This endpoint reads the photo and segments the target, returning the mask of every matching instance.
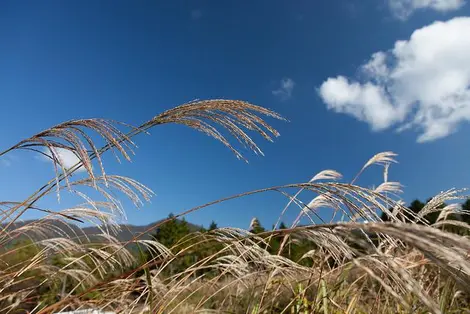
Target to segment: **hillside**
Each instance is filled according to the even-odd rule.
[[[96,235],[101,233],[100,229],[96,226],[92,226],[80,227],[79,225],[70,223],[63,223],[56,221],[52,221],[49,223],[51,231],[42,233],[39,237],[39,235],[28,234],[28,237],[37,238],[35,237],[48,238],[52,238],[57,237],[57,233],[51,230],[59,228],[69,236],[73,237],[75,234],[79,235],[84,234],[91,239]],[[116,234],[112,234],[121,242],[126,242],[132,239],[137,234],[144,232],[162,221],[162,219],[146,225],[139,226],[128,224],[120,224],[119,227],[120,231]],[[14,230],[26,225],[34,224],[38,220],[26,220],[24,221],[16,222],[8,228]],[[188,226],[191,231],[199,231],[203,227],[187,222]],[[146,234],[141,237],[141,239],[150,239],[152,234],[156,232],[154,229],[150,234]],[[6,227],[6,224],[1,224],[2,229]]]

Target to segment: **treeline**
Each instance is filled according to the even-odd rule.
[[[169,272],[174,273],[178,272],[194,263],[220,251],[222,247],[221,243],[209,239],[201,242],[201,235],[208,234],[217,229],[217,223],[212,221],[208,229],[201,227],[196,230],[190,227],[184,218],[180,220],[173,219],[159,227],[156,232],[152,237],[156,240],[172,250],[172,253],[177,254],[184,252],[178,262]],[[306,253],[317,248],[314,242],[310,239],[304,239],[296,233],[289,234],[289,241],[286,241],[286,235],[282,233],[275,233],[275,234],[263,237],[259,244],[271,254],[281,255],[301,264],[308,265],[312,262],[307,258],[304,258]],[[430,212],[423,216],[421,220],[415,218],[431,200],[430,198],[425,202],[416,199],[407,207],[409,211],[401,211],[399,218],[405,222],[416,221],[420,224],[426,223],[432,225],[439,221],[458,221],[470,224],[470,198],[461,205],[462,209],[458,213],[450,213],[439,218],[443,209],[448,205],[444,203],[439,204]],[[255,218],[250,223],[249,231],[254,234],[263,234],[268,230],[264,228],[259,219]],[[449,223],[438,228],[448,231],[461,234],[468,234],[467,228]],[[380,218],[386,222],[391,220],[387,213],[383,212]],[[377,235],[369,235],[376,245],[379,238]],[[284,223],[280,223],[277,230],[288,229]],[[147,253],[146,257],[147,261],[151,259],[151,255]],[[358,239],[362,233],[357,230]],[[193,236],[196,232],[199,236],[197,237]],[[363,251],[359,246],[357,251]],[[169,219],[174,217],[171,213]],[[354,247],[355,243],[350,244]]]
[[[185,219],[173,219],[162,225],[157,230],[152,236],[152,238],[169,248],[175,256],[182,255],[176,258],[176,260],[166,272],[169,275],[178,273],[197,262],[202,260],[215,254],[222,256],[221,252],[224,246],[219,240],[215,240],[216,238],[212,232],[218,228],[216,222],[212,221],[208,229],[201,227],[197,230],[192,230]],[[305,265],[311,264],[307,259],[301,259],[304,255],[315,247],[311,241],[304,240],[297,238],[293,241],[285,241],[283,234],[275,234],[273,235],[253,238],[250,240],[257,241],[261,248],[274,255],[278,254]],[[254,218],[250,225],[249,231],[255,235],[261,234],[267,231],[258,219]],[[285,224],[281,221],[277,230],[287,229]],[[150,252],[146,252],[147,263],[151,260],[153,256]],[[168,218],[175,217],[171,213]],[[291,238],[295,238],[295,235],[290,235]]]
[[[415,221],[419,224],[423,224],[426,223],[431,225],[435,224],[439,220],[443,221],[447,220],[452,220],[464,222],[470,225],[470,199],[467,199],[464,203],[460,204],[461,208],[458,212],[452,212],[446,213],[442,211],[447,205],[446,203],[441,203],[436,205],[434,210],[426,214],[421,217],[425,220],[418,220],[415,218],[417,214],[421,212],[425,207],[432,199],[429,199],[425,202],[420,201],[419,199],[415,199],[415,200],[411,202],[409,206],[408,205],[409,212],[401,212],[398,218],[406,222],[411,221]],[[383,212],[380,218],[384,221],[390,221],[391,219],[387,213]],[[461,231],[463,232],[465,230],[458,230]],[[394,211],[391,208],[390,211]]]

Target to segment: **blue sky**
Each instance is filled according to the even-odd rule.
[[[289,119],[289,123],[271,121],[281,134],[274,144],[257,140],[266,156],[261,157],[245,152],[249,165],[239,161],[224,147],[210,138],[180,126],[163,126],[151,130],[151,135],[135,138],[139,147],[132,163],[117,164],[110,155],[104,158],[109,172],[131,176],[152,188],[157,195],[151,203],[138,210],[127,208],[129,223],[146,224],[166,216],[225,196],[274,185],[304,182],[323,169],[336,169],[349,180],[373,154],[390,150],[396,152],[400,163],[390,168],[390,180],[399,181],[405,186],[404,200],[425,199],[450,187],[470,187],[469,105],[470,65],[468,39],[468,19],[459,17],[470,16],[470,5],[458,0],[422,1],[418,0],[356,1],[196,1],[3,1],[0,5],[0,96],[2,115],[0,145],[5,149],[22,139],[62,121],[77,118],[103,117],[137,125],[166,109],[194,99],[219,98],[241,99],[273,109]],[[247,227],[251,218],[256,215],[266,227],[274,222],[285,204],[281,196],[271,193],[246,198],[202,210],[187,217],[191,222],[207,225],[212,219],[224,226]],[[53,175],[52,166],[28,152],[14,152],[0,160],[0,195],[2,200],[20,200]],[[380,183],[381,171],[377,166],[365,174],[357,183],[367,186]],[[56,206],[51,198],[44,206]],[[286,221],[296,216],[293,208]],[[444,21],[432,28],[434,21]],[[69,206],[66,200],[60,206]]]

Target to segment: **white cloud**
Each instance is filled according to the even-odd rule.
[[[55,154],[65,168],[69,168],[73,166],[79,162],[80,160],[75,153],[69,150],[62,148],[53,148]],[[42,156],[42,160],[52,162],[52,159],[48,157],[44,156]],[[47,150],[43,152],[48,156],[51,156],[51,152],[47,149]],[[82,165],[77,171],[81,172],[86,170]]]
[[[320,89],[320,93],[328,108],[336,112],[349,114],[362,121],[368,122],[374,130],[381,130],[391,126],[394,122],[398,121],[402,118],[394,107],[389,101],[382,87],[369,82],[362,84],[355,82],[349,82],[344,76],[339,76],[335,78],[330,78],[321,85]]]
[[[198,20],[202,18],[203,14],[203,13],[201,9],[195,9],[191,11],[191,18],[194,20]]]
[[[393,14],[397,17],[401,19],[405,19],[409,17],[414,11],[422,9],[431,9],[440,12],[446,12],[456,10],[460,8],[465,4],[465,0],[388,0],[389,6]]]
[[[276,90],[272,90],[272,94],[279,97],[283,100],[289,99],[292,95],[293,90],[295,85],[295,82],[290,78],[283,78],[280,83],[280,87]]]
[[[329,109],[338,112],[348,114],[371,125],[372,129],[379,130],[395,125],[400,130],[415,127],[422,131],[418,138],[419,142],[429,141],[449,135],[463,122],[470,121],[470,35],[470,17],[462,17],[443,22],[436,22],[413,32],[409,40],[397,41],[393,49],[386,52],[377,52],[360,69],[366,78],[364,82],[351,81],[342,76],[327,79],[319,88],[319,93]]]
[[[362,69],[364,73],[373,77],[376,77],[376,79],[386,79],[389,74],[389,69],[386,62],[387,56],[387,54],[381,51],[378,52],[373,54],[370,61],[362,66]]]

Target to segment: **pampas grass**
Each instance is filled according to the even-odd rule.
[[[65,122],[23,140],[0,154],[5,155],[16,150],[25,150],[48,156],[55,165],[55,176],[24,200],[0,202],[1,227],[0,234],[0,313],[55,313],[66,310],[94,309],[126,313],[420,313],[458,313],[469,310],[470,271],[468,225],[451,217],[462,212],[457,204],[441,205],[465,198],[465,191],[452,189],[437,195],[418,213],[411,212],[400,199],[402,185],[388,181],[389,168],[396,160],[397,154],[390,152],[380,153],[369,159],[350,182],[341,182],[342,175],[334,170],[324,170],[306,182],[266,188],[247,192],[210,202],[190,209],[162,221],[123,244],[115,238],[119,220],[126,214],[118,196],[127,198],[137,207],[152,198],[153,190],[130,178],[106,173],[101,156],[110,149],[117,158],[130,159],[135,149],[134,137],[162,124],[173,123],[184,125],[209,136],[220,142],[242,160],[247,160],[223,133],[230,135],[240,146],[262,156],[262,152],[249,133],[258,133],[269,142],[280,134],[261,117],[283,120],[281,116],[267,109],[241,101],[227,100],[205,100],[191,102],[166,111],[136,127],[101,119],[90,119]],[[206,232],[193,232],[168,248],[158,241],[141,239],[143,235],[154,231],[165,223],[206,207],[249,195],[269,192],[279,193],[286,197],[286,206],[280,206],[279,218],[275,228],[256,234],[239,228],[221,228]],[[58,197],[63,193],[73,193],[83,199],[83,204],[57,211],[38,207],[38,201],[55,191]],[[358,177],[374,164],[383,167],[383,179],[374,190],[354,185]],[[92,239],[69,225],[86,223],[99,226],[100,233]],[[67,167],[57,155],[57,149],[68,150],[80,159],[75,166]],[[276,228],[287,210],[297,211],[297,217],[289,228],[280,230]],[[21,223],[21,219],[27,211],[42,211],[45,217],[35,221]],[[289,253],[290,247],[302,245],[306,248],[300,257],[293,258]],[[432,212],[439,212],[439,218],[432,226],[423,217]],[[459,234],[447,232],[445,226],[454,226],[466,231]],[[318,215],[319,210],[331,213],[327,222]],[[73,174],[80,169],[85,169],[85,178],[76,178]],[[381,222],[380,212],[388,214],[390,222]],[[147,252],[149,258],[143,259],[143,252]],[[96,192],[86,194],[86,188]],[[131,247],[138,247],[139,255]]]

